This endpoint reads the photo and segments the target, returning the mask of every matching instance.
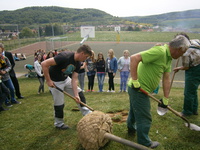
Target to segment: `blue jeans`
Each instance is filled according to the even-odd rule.
[[[3,81],[3,82],[10,91],[11,99],[11,101],[16,101],[15,96],[15,89],[11,79],[10,79],[6,81]],[[7,97],[5,102],[7,102],[5,103],[9,102],[9,100]]]
[[[120,80],[121,78],[120,83],[120,91],[123,91],[121,90],[126,91],[126,88],[127,82],[129,75],[129,71],[121,71],[120,74]]]
[[[97,71],[98,84],[99,88],[99,92],[103,92],[103,88],[105,76],[105,73],[101,72],[103,73],[98,73]]]

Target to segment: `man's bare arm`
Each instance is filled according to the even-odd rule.
[[[49,67],[52,66],[56,65],[56,63],[54,59],[55,58],[52,58],[48,59],[42,62],[41,64],[44,76],[46,80],[48,86],[50,87],[54,87],[54,84],[50,77],[49,72]]]

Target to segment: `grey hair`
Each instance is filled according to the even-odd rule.
[[[179,35],[175,37],[169,44],[169,46],[175,48],[176,49],[181,48],[182,51],[184,51],[188,49],[190,45],[191,45],[189,40],[184,36],[183,35]]]
[[[4,44],[0,43],[0,48],[4,48]]]

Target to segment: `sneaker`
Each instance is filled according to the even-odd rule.
[[[87,90],[87,92],[90,92],[92,90]]]
[[[94,90],[91,90],[91,92],[94,92]]]
[[[107,92],[111,92],[109,89]]]
[[[56,128],[61,130],[65,130],[69,129],[69,126],[68,126],[64,124],[63,125],[59,127],[57,125]]]
[[[156,141],[151,141],[151,145],[149,147],[153,149],[160,145],[160,143]]]
[[[22,103],[16,100],[15,101],[11,101],[11,104],[20,104]]]
[[[113,93],[115,93],[115,91],[113,90],[110,91]]]
[[[12,107],[13,106],[10,102],[6,102],[5,105],[8,107]]]

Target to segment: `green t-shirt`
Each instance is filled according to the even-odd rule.
[[[148,50],[140,52],[142,59],[142,63],[141,61],[138,67],[138,79],[141,85],[141,89],[142,88],[148,92],[150,93],[154,91],[152,90],[155,90],[159,84],[159,83],[164,72],[170,72],[171,70],[171,64],[172,58],[169,49],[168,45],[165,44],[164,46],[155,46]]]

